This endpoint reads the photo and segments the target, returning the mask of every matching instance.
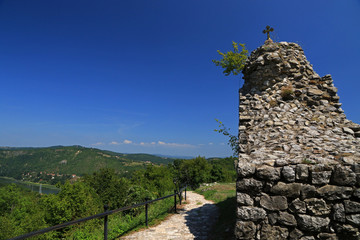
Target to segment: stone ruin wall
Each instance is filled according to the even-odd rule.
[[[234,235],[239,239],[360,239],[360,126],[347,119],[341,107],[337,90],[330,75],[322,77],[315,73],[299,45],[285,42],[275,43],[269,41],[252,52],[243,71],[245,83],[239,92],[240,97],[239,114],[239,141],[240,151],[237,169],[238,174],[237,187],[237,221]]]

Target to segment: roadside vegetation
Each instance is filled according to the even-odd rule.
[[[76,181],[56,184],[62,190],[57,194],[41,195],[21,188],[15,185],[7,185],[0,187],[0,239],[7,239],[40,229],[96,214],[104,211],[104,205],[108,205],[110,210],[133,205],[137,203],[171,194],[174,190],[186,185],[193,189],[197,189],[203,182],[234,182],[236,175],[234,168],[234,158],[206,160],[203,156],[188,160],[176,160],[166,166],[147,165],[145,169],[141,169],[134,172],[131,177],[123,177],[114,169],[105,168],[84,176]],[[33,239],[103,239],[103,220],[90,221],[46,234],[37,236]],[[109,239],[113,239],[135,229],[144,226],[144,206],[109,216]],[[172,198],[149,205],[149,215],[150,225],[166,217],[173,205],[173,200]]]

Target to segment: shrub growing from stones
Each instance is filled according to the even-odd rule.
[[[292,86],[290,85],[286,85],[288,86],[283,86],[281,89],[281,94],[280,94],[283,100],[291,100],[293,99],[293,95],[294,91]]]

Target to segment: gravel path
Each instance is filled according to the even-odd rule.
[[[186,203],[183,210],[178,210],[178,214],[174,214],[156,226],[145,229],[120,238],[122,240],[175,240],[202,239],[206,240],[213,224],[216,222],[218,215],[218,210],[216,206],[213,202],[203,199],[205,198],[201,195],[188,190]]]

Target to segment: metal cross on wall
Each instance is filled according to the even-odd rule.
[[[268,26],[266,26],[266,30],[263,30],[264,35],[266,32],[267,34],[267,40],[270,39],[270,32],[273,32],[274,30],[272,27]]]

